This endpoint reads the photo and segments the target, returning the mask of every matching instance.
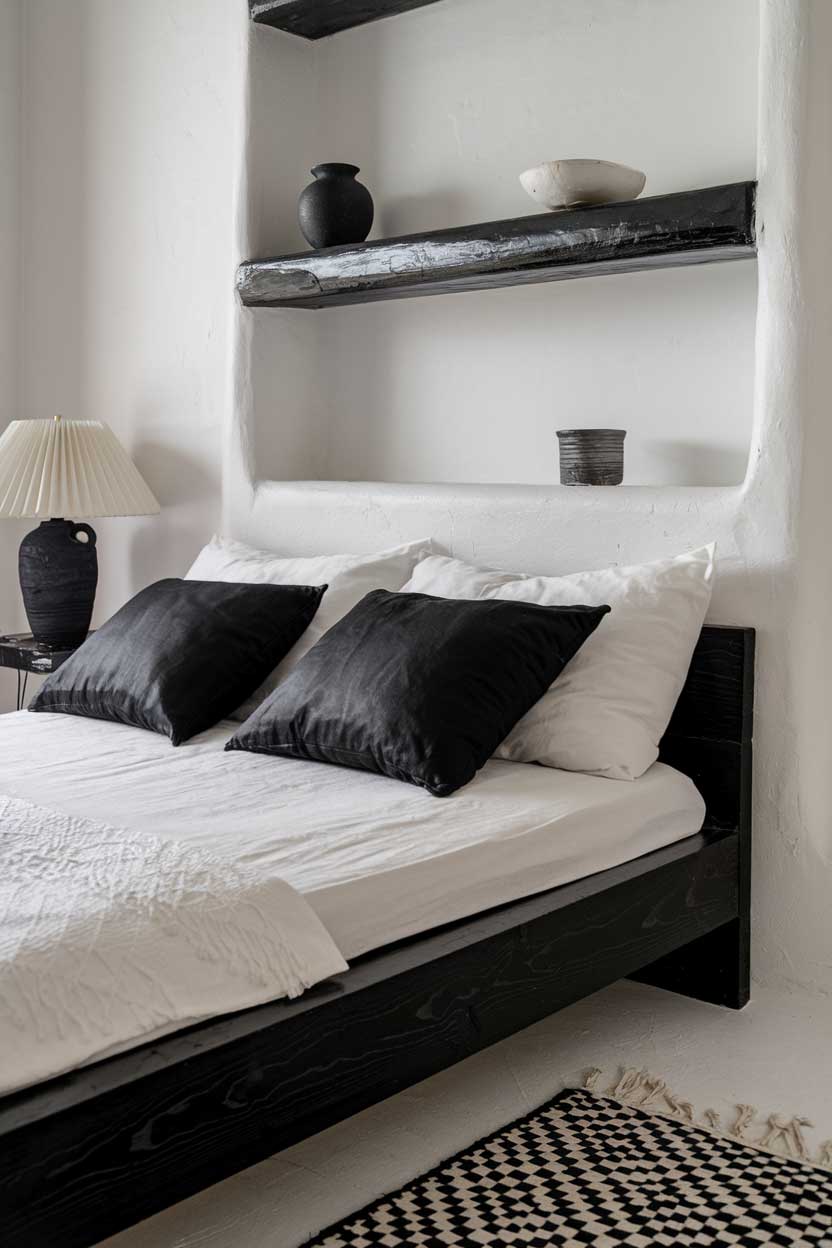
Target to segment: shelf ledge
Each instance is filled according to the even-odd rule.
[[[238,270],[237,287],[243,304],[250,307],[317,308],[563,280],[605,274],[754,258],[756,254],[755,215],[756,182],[742,182],[673,194],[487,223],[247,262]]]
[[[436,3],[438,0],[249,0],[251,17],[256,23],[265,24],[313,40],[374,21]]]

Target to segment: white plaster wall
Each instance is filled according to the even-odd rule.
[[[257,145],[251,169],[256,207],[252,243],[256,255],[306,248],[295,222],[295,198],[318,160],[343,159],[359,164],[378,204],[374,237],[527,214],[535,210],[516,179],[522,169],[554,156],[593,155],[632,163],[648,171],[648,195],[753,177],[756,159],[757,0],[750,0],[533,0],[443,0],[442,4],[308,46],[278,31],[259,31],[253,70],[253,131]],[[626,479],[632,483],[735,484],[743,479],[751,428],[756,267],[740,263],[720,268],[635,275],[303,314],[265,313],[256,320],[257,470],[263,476],[399,481],[550,482],[557,479],[556,428],[583,424],[627,427]],[[301,426],[310,434],[300,446],[292,434]]]
[[[0,0],[0,430],[17,414],[18,394],[18,328],[20,307],[19,196],[20,155],[19,151],[20,99],[19,47],[20,29],[20,0]]]
[[[141,585],[166,574],[181,574],[218,521],[221,427],[229,401],[229,361],[234,307],[231,286],[236,261],[234,171],[240,166],[246,73],[247,15],[244,0],[73,0],[26,0],[24,7],[23,174],[25,274],[21,385],[23,415],[82,417],[109,421],[162,503],[161,517],[98,521],[101,578],[95,619],[104,619]]]
[[[799,872],[789,871],[789,888],[779,898],[791,931],[787,948],[788,975],[795,982],[814,987],[813,958],[821,958],[826,988],[832,980],[832,958],[828,949],[832,918],[828,902],[832,859],[832,715],[829,696],[831,680],[827,622],[832,602],[832,564],[829,539],[832,526],[828,466],[832,460],[832,244],[823,205],[832,195],[832,79],[828,70],[832,45],[832,6],[824,0],[812,0],[806,25],[806,87],[803,126],[793,140],[798,151],[802,210],[799,261],[800,285],[796,293],[802,308],[802,326],[805,337],[805,370],[800,398],[802,412],[804,449],[800,487],[800,519],[797,537],[798,594],[790,652],[795,675],[794,740],[796,801],[793,810],[779,825],[791,860],[803,865],[811,888],[804,889]],[[783,315],[794,315],[795,308],[786,308]],[[784,740],[791,725],[783,725]]]
[[[19,139],[20,85],[19,41],[21,8],[19,0],[0,0],[0,431],[17,415],[19,398],[20,226],[19,195],[20,151]],[[0,632],[12,631],[22,625],[19,597],[16,591],[16,544],[19,539],[19,526],[9,521],[0,521]],[[0,713],[13,707],[14,681],[9,679],[0,682]]]

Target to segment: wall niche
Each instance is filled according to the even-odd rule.
[[[251,254],[262,257],[306,250],[296,222],[296,198],[314,164],[335,160],[356,163],[377,204],[372,239],[527,214],[534,209],[516,178],[524,168],[557,156],[599,156],[646,169],[650,195],[755,178],[758,17],[756,0],[738,0],[727,12],[720,0],[666,0],[662,5],[636,6],[593,0],[443,0],[423,8],[312,43],[267,27],[253,27],[250,171]],[[627,429],[625,483],[637,485],[733,485],[745,476],[751,430],[757,266],[740,262],[322,310],[252,310],[255,468],[259,479],[557,484],[556,428],[609,424]],[[667,65],[673,64],[675,93],[668,99]]]

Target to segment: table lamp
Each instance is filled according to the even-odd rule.
[[[30,629],[37,643],[49,648],[73,648],[81,644],[89,630],[98,578],[95,531],[87,524],[63,518],[67,516],[107,517],[157,514],[160,505],[108,425],[96,421],[64,420],[59,416],[53,420],[35,419],[11,422],[0,438],[0,518],[42,518],[40,526],[23,538],[19,553],[20,586]]]

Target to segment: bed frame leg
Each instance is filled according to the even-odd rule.
[[[750,927],[748,915],[741,915],[631,975],[631,979],[681,994],[702,1001],[734,1009],[741,1009],[748,1003],[750,996]]]

